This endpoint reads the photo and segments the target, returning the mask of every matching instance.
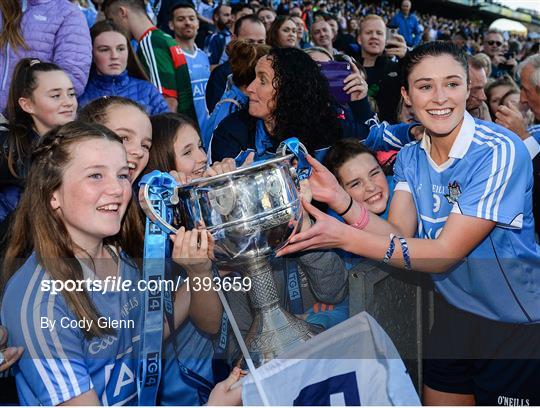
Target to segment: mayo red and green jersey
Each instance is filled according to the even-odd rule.
[[[9,346],[24,346],[24,354],[13,369],[21,405],[40,405],[51,406],[61,404],[93,389],[102,405],[137,405],[137,379],[144,294],[138,290],[128,290],[101,292],[88,292],[93,303],[101,318],[93,323],[113,327],[117,321],[122,328],[116,328],[114,333],[88,339],[84,335],[88,322],[77,318],[61,293],[55,294],[42,283],[51,279],[49,273],[43,269],[34,252],[7,283],[2,302],[1,318],[9,333]],[[122,253],[119,257],[118,276],[124,280],[131,280],[134,286],[139,279],[138,269]],[[83,277],[92,279],[86,270]]]
[[[139,40],[139,45],[137,54],[145,69],[151,81],[158,89],[161,94],[165,97],[177,98],[178,103],[177,112],[185,114],[189,116],[195,121],[197,121],[194,105],[191,84],[188,67],[184,53],[181,48],[171,36],[153,26],[146,31]]]
[[[465,112],[465,117],[460,131],[451,149],[448,161],[438,166],[429,155],[431,145],[429,137],[410,143],[399,151],[394,170],[396,189],[410,192],[417,210],[418,238],[435,239],[441,234],[449,214],[454,213],[473,218],[479,218],[496,222],[495,227],[464,259],[445,273],[432,275],[436,288],[450,304],[458,308],[491,320],[527,324],[540,322],[540,249],[535,242],[532,202],[533,177],[531,159],[523,142],[512,132],[496,124],[479,120]],[[446,254],[440,253],[440,257],[445,259]]]

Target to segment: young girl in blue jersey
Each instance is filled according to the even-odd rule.
[[[540,250],[535,243],[532,210],[532,167],[527,149],[516,135],[501,126],[473,118],[464,110],[469,93],[466,56],[451,43],[434,42],[422,45],[410,52],[404,61],[402,95],[426,130],[422,139],[407,145],[399,153],[394,169],[396,186],[387,222],[350,198],[327,168],[311,158],[314,169],[311,179],[314,198],[326,202],[337,212],[344,213],[345,224],[319,211],[308,203],[303,204],[318,222],[313,227],[291,239],[291,245],[280,254],[314,248],[338,248],[400,267],[431,273],[437,291],[436,320],[428,341],[424,375],[424,402],[428,405],[443,404],[532,405],[540,403],[540,357],[537,352],[540,339]]]
[[[140,249],[126,236],[134,233],[130,217],[125,217],[125,212],[137,209],[130,205],[131,191],[126,153],[118,136],[101,125],[72,122],[46,134],[33,152],[28,184],[15,217],[12,239],[5,256],[3,277],[6,282],[2,305],[2,319],[10,334],[10,343],[23,345],[26,351],[14,370],[20,399],[23,405],[109,405],[113,404],[130,405],[137,404],[137,383],[143,298],[143,293],[135,286],[141,277],[132,259]],[[208,263],[208,243],[205,232],[181,232],[175,238],[175,252],[185,254],[190,268]],[[215,402],[223,397],[227,403],[234,403],[237,396],[226,392],[239,373],[235,372],[209,401]],[[116,279],[131,282],[131,288],[103,287],[98,292],[82,282],[99,282],[103,285]],[[198,233],[200,246],[189,239]],[[60,283],[66,284],[65,289],[51,290]]]
[[[206,403],[204,395],[201,391],[201,382],[190,377],[202,377],[207,384],[215,384],[215,375],[212,364],[213,353],[212,336],[194,325],[191,319],[185,319],[172,338],[167,341],[163,353],[165,357],[162,380],[159,392],[159,405],[199,405]],[[180,182],[185,183],[192,179],[214,175],[235,169],[234,160],[226,160],[222,163],[216,162],[212,168],[208,168],[206,154],[202,146],[195,122],[185,115],[173,113],[166,113],[151,117],[154,141],[149,157],[148,165],[145,172],[150,172],[154,170],[169,172],[177,176]],[[211,273],[209,264],[207,273]],[[172,341],[176,343],[174,348]]]

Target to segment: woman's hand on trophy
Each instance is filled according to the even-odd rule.
[[[242,370],[236,366],[231,372],[228,378],[216,385],[211,392],[207,404],[209,406],[238,406],[242,404],[242,386],[235,386],[242,376]]]
[[[221,161],[217,161],[212,164],[204,173],[204,177],[210,177],[225,173],[236,170],[237,168],[235,160],[231,158],[226,158]],[[255,153],[251,151],[248,155],[245,160],[240,167],[241,168],[246,167],[253,163]]]
[[[174,244],[172,255],[173,261],[182,266],[187,270],[188,274],[202,274],[207,275],[211,268],[214,250],[214,241],[212,235],[205,229],[197,229],[186,231],[185,227],[181,227],[176,234],[171,234],[171,239]]]
[[[173,170],[168,173],[180,184],[183,185],[188,184],[190,183],[192,179],[187,175],[184,173]]]
[[[309,203],[302,201],[303,208],[317,221],[307,231],[303,231],[297,234],[293,235],[286,246],[277,252],[277,256],[281,256],[305,250],[320,249],[342,248],[344,241],[348,235],[345,230],[350,227],[336,219],[322,212]]]
[[[306,155],[307,159],[312,167],[312,172],[309,178],[310,185],[313,198],[317,201],[327,203],[331,209],[339,213],[343,212],[349,204],[350,198],[347,192],[342,188],[334,175],[322,164],[310,155]]]

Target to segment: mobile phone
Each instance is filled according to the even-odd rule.
[[[506,52],[504,55],[504,57],[506,60],[513,59],[515,57],[515,53],[513,52]]]
[[[348,62],[331,61],[327,62],[318,62],[321,72],[328,80],[331,94],[332,94],[337,102],[341,104],[346,104],[350,102],[350,96],[343,90],[345,78],[352,73],[351,64]]]
[[[394,48],[397,46],[393,45],[388,45],[388,42],[393,40],[395,35],[398,34],[398,28],[393,26],[388,26],[386,30],[386,43],[385,48]]]

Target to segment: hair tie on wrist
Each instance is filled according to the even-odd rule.
[[[344,212],[340,213],[337,214],[341,217],[342,217],[350,210],[353,204],[353,199],[350,195],[350,201],[348,206]]]

